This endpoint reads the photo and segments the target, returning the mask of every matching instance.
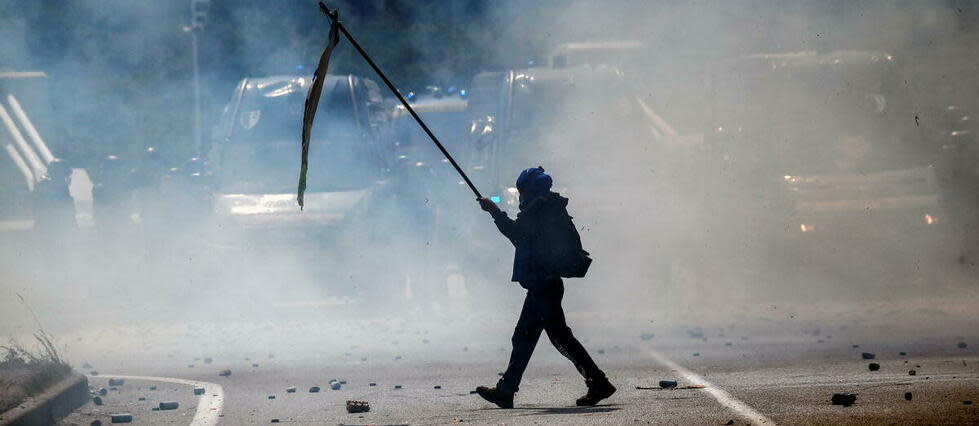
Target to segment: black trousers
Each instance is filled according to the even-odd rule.
[[[508,367],[498,385],[501,390],[517,392],[522,377],[542,332],[546,331],[549,339],[555,348],[572,362],[581,375],[588,381],[605,379],[605,375],[595,363],[580,342],[575,338],[567,324],[561,304],[564,292],[563,282],[559,277],[547,281],[521,284],[528,292],[512,338],[513,347]]]

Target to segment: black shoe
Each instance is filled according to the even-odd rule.
[[[600,401],[609,397],[615,393],[616,389],[608,380],[603,378],[604,379],[592,381],[590,380],[586,382],[588,386],[588,390],[587,394],[576,400],[576,404],[579,406],[594,406]]]
[[[498,407],[508,409],[513,407],[513,403],[514,393],[498,389],[498,387],[489,388],[484,386],[480,386],[475,389],[479,395],[486,400],[497,405]]]

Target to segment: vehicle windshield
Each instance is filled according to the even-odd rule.
[[[849,68],[831,69],[825,66],[795,67],[757,74],[745,73],[727,81],[734,90],[721,89],[717,99],[722,106],[715,111],[719,124],[742,129],[746,136],[767,147],[762,156],[780,169],[779,173],[792,174],[851,173],[913,167],[928,163],[928,146],[922,143],[915,125],[913,108],[905,90],[896,79],[896,74],[887,67],[854,66]]]
[[[221,191],[239,193],[282,193],[296,190],[300,165],[302,123],[306,92],[306,86],[292,83],[274,87],[261,87],[254,90],[246,90],[234,119],[231,137],[222,150],[218,174]],[[331,79],[326,81],[313,129],[309,151],[308,191],[329,191],[358,189],[366,187],[379,177],[378,157],[372,153],[371,140],[358,124],[354,105],[346,79]]]

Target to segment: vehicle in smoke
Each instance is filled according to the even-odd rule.
[[[936,244],[942,236],[943,212],[940,205],[940,192],[933,167],[940,144],[917,118],[921,110],[910,95],[894,56],[885,52],[839,51],[826,53],[757,54],[714,63],[709,72],[709,103],[705,147],[707,169],[713,185],[708,211],[717,212],[712,223],[718,231],[738,234],[734,241],[753,248],[740,252],[754,255],[777,252],[795,261],[811,261],[813,255],[852,256],[857,248],[870,244],[925,247],[922,237]]]
[[[379,139],[387,118],[379,88],[373,80],[351,75],[328,75],[325,81],[318,122],[314,125],[310,149],[310,167],[305,211],[300,211],[295,201],[299,161],[298,145],[305,99],[311,80],[309,76],[282,76],[244,79],[238,84],[217,125],[206,163],[213,194],[212,207],[217,222],[239,230],[277,230],[279,234],[299,227],[305,235],[324,229],[347,225],[358,216],[357,212],[377,196],[389,164]]]
[[[58,238],[67,230],[77,226],[75,201],[70,194],[69,185],[72,174],[84,175],[87,181],[87,173],[82,169],[72,169],[66,161],[56,158],[42,134],[50,136],[50,128],[53,121],[47,74],[40,71],[2,71],[0,75],[0,201],[0,233],[15,233],[33,231],[38,235],[42,234],[53,239]]]

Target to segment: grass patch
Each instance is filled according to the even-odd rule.
[[[7,354],[0,362],[0,372],[9,372],[18,379],[6,379],[17,381],[27,396],[35,396],[69,375],[72,369],[70,365],[61,356],[50,337],[43,330],[33,334],[40,346],[40,351],[32,352],[17,344],[0,347]]]

